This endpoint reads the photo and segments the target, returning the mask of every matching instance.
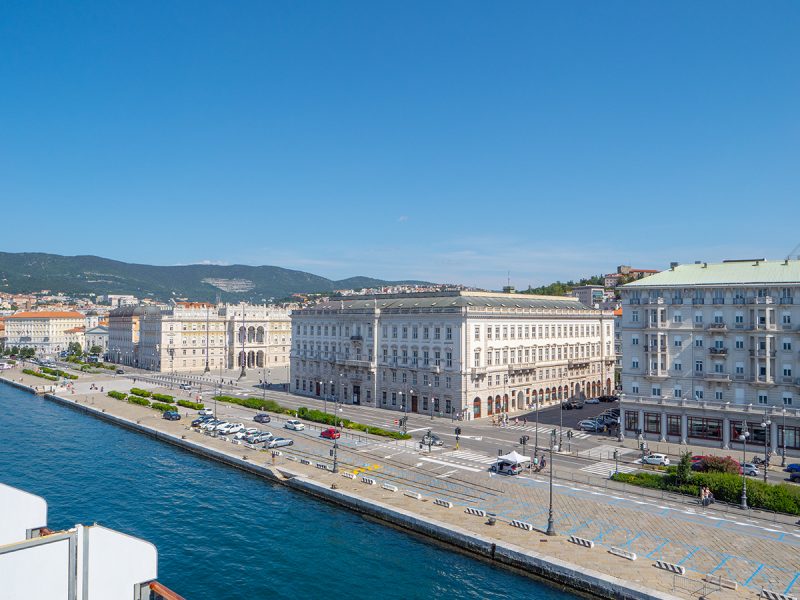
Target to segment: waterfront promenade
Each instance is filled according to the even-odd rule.
[[[342,493],[453,528],[481,540],[489,540],[610,577],[671,597],[696,598],[703,575],[710,574],[739,583],[737,590],[718,590],[711,598],[753,597],[762,586],[786,593],[796,593],[800,555],[800,531],[787,525],[766,523],[743,515],[735,519],[676,502],[660,501],[594,486],[557,480],[555,490],[555,523],[559,536],[552,538],[542,535],[547,519],[548,482],[542,475],[511,478],[488,477],[485,471],[460,470],[446,474],[430,472],[437,455],[421,453],[412,444],[391,442],[363,436],[342,438],[340,450],[340,469],[359,474],[354,480],[316,467],[317,463],[330,466],[330,442],[319,440],[317,428],[299,434],[289,433],[297,442],[276,459],[274,469],[270,455],[187,430],[188,421],[166,422],[153,410],[117,401],[89,389],[91,384],[126,391],[134,382],[108,375],[80,376],[73,393],[58,389],[58,395],[90,408],[111,414],[210,449],[263,466],[329,490],[332,484]],[[657,559],[685,566],[687,578],[680,578],[652,566]],[[244,420],[254,412],[237,406],[218,406],[219,415]],[[469,507],[497,514],[498,524],[490,527],[484,518],[463,512]],[[612,546],[636,553],[637,561],[630,561],[607,552]],[[567,542],[569,534],[595,541],[591,550]],[[42,386],[43,381],[14,371],[9,375],[25,384]],[[534,525],[535,532],[508,525],[513,518]],[[376,480],[377,486],[361,483],[362,474]],[[278,433],[283,422],[275,418],[270,429]],[[403,494],[403,490],[421,494],[422,501]],[[453,504],[452,509],[433,502],[437,498]],[[397,492],[382,487],[382,483],[399,488]]]

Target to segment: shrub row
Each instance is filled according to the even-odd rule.
[[[174,397],[170,395],[163,394],[157,393],[153,393],[150,397],[154,400],[163,402],[168,403],[174,403]]]
[[[106,394],[110,397],[120,400],[126,400],[126,399],[128,395],[125,393],[113,390],[111,390]]]
[[[742,477],[737,474],[718,472],[691,473],[685,482],[679,484],[676,473],[669,473],[664,476],[651,473],[618,473],[612,476],[613,480],[641,487],[664,490],[699,497],[700,490],[704,485],[710,489],[716,500],[732,504],[739,503],[742,491]],[[750,507],[800,516],[800,487],[785,483],[775,484],[766,483],[753,479],[748,479],[747,484],[748,503]]]
[[[26,374],[34,376],[52,381],[57,381],[58,377],[53,376],[30,369],[23,369],[22,372]]]
[[[135,394],[139,396],[149,398],[152,394],[151,392],[140,388],[139,388],[134,387],[130,390],[132,394]]]
[[[250,408],[280,414],[295,415],[306,420],[333,426],[335,421],[334,415],[313,409],[302,407],[296,410],[284,407],[273,400],[265,400],[257,398],[248,398],[244,399],[228,396],[215,396],[217,401],[241,405]],[[413,436],[395,431],[388,430],[355,422],[345,419],[338,419],[338,424],[344,428],[395,439],[409,439]]]
[[[70,374],[62,370],[49,368],[47,367],[42,367],[41,370],[42,372],[58,377],[62,377],[68,379],[74,380],[79,379],[77,375]]]
[[[204,409],[204,404],[202,403],[193,402],[185,400],[178,400],[177,405],[191,409],[200,410]]]
[[[132,396],[134,395],[128,397],[128,402],[131,403],[144,406],[149,406],[150,402],[147,398],[143,398],[138,396]]]
[[[150,406],[153,408],[162,412],[173,410],[176,408],[174,406],[166,403],[157,402],[153,402]]]

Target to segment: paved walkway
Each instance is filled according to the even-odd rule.
[[[392,483],[402,489],[420,492],[428,501],[420,501],[374,486],[369,486],[314,467],[317,462],[328,464],[330,443],[319,440],[317,430],[310,429],[302,434],[291,434],[298,441],[279,459],[312,477],[397,506],[606,573],[685,598],[698,597],[675,589],[675,577],[652,566],[656,559],[684,566],[690,579],[697,581],[709,573],[739,582],[740,590],[717,592],[711,598],[752,597],[762,586],[783,593],[800,594],[800,529],[784,524],[771,524],[744,514],[731,516],[674,501],[649,498],[643,494],[620,492],[609,481],[604,488],[557,479],[554,486],[554,515],[557,538],[540,535],[547,525],[549,486],[546,474],[487,478],[485,468],[487,458],[464,451],[447,450],[421,454],[412,444],[387,442],[376,438],[344,437],[338,454],[342,470],[371,473],[381,482]],[[248,455],[255,461],[269,461],[262,452],[186,429],[188,422],[167,422],[151,409],[112,400],[90,386],[127,391],[134,382],[110,375],[82,376],[74,385],[75,393],[61,389],[58,394],[165,431],[181,435],[237,456]],[[498,526],[486,525],[484,519],[463,512],[469,506],[498,515]],[[595,549],[578,547],[565,541],[570,534],[595,541]],[[611,546],[635,552],[639,558],[632,562],[608,553]],[[12,370],[10,376],[31,386],[50,383]],[[507,525],[513,519],[531,523],[538,530],[532,532]],[[454,509],[446,509],[432,503],[433,497],[452,501]],[[276,433],[282,425],[278,418],[270,426]],[[225,407],[229,410],[250,414],[240,407]],[[309,465],[299,464],[301,458],[310,461]]]

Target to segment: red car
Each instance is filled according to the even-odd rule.
[[[321,431],[320,437],[328,439],[339,439],[342,435],[334,428],[329,428]]]

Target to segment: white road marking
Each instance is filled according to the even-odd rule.
[[[454,467],[460,469],[472,472],[481,472],[481,469],[474,468],[466,466],[438,460],[429,458],[422,457],[421,460],[446,466]]]

